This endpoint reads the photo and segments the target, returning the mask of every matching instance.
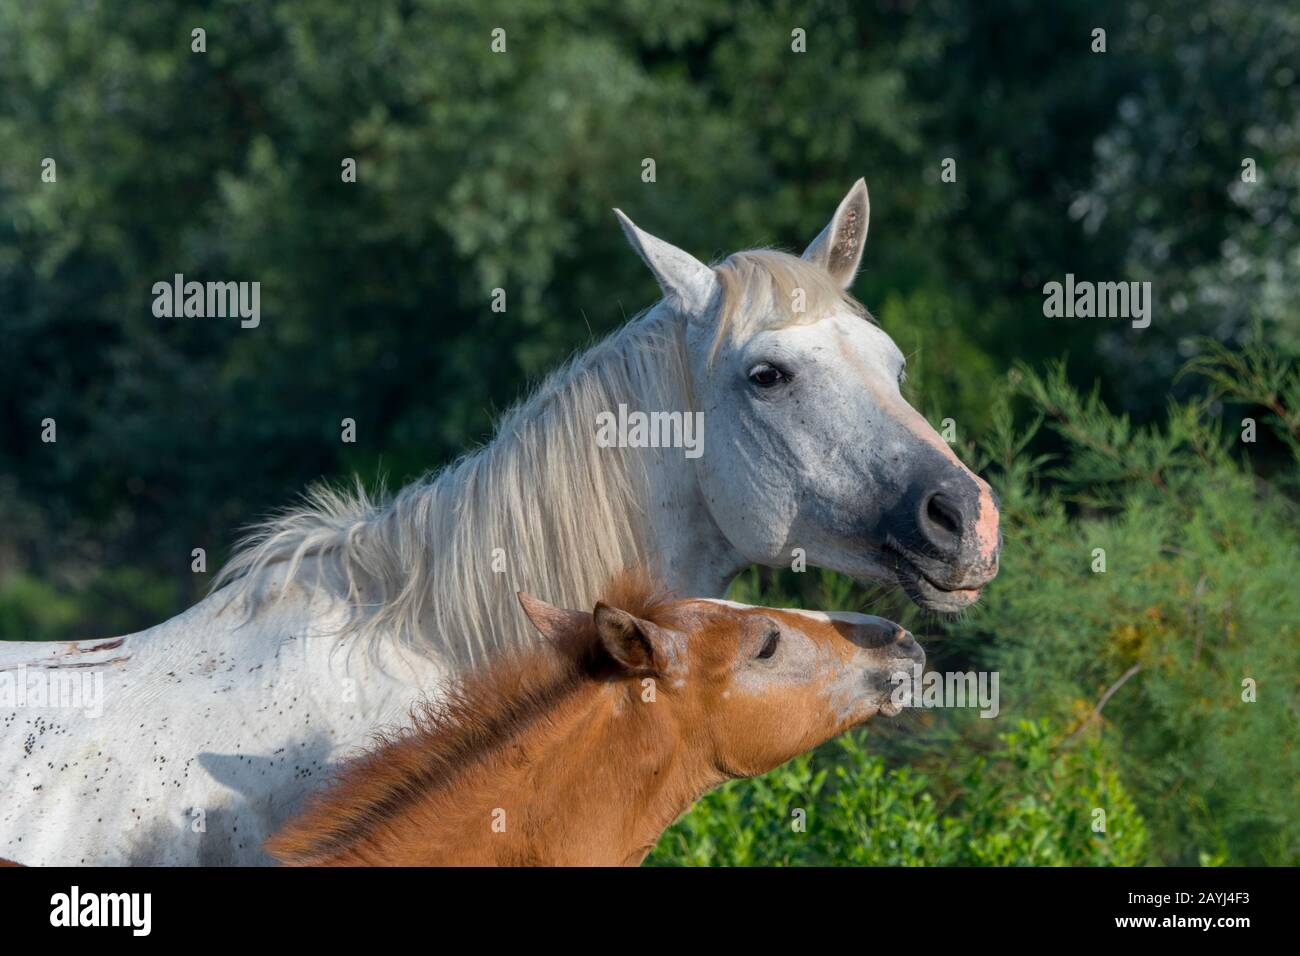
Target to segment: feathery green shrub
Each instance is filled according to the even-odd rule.
[[[706,797],[665,835],[652,859],[659,864],[1296,864],[1300,859],[1300,757],[1296,734],[1300,677],[1300,511],[1294,498],[1300,455],[1300,377],[1295,366],[1259,344],[1233,351],[1210,344],[1184,371],[1207,377],[1213,390],[1204,398],[1170,405],[1163,425],[1138,427],[1069,384],[1061,361],[1040,372],[1017,366],[992,408],[988,430],[966,455],[992,482],[1003,503],[1002,570],[979,605],[953,621],[929,620],[901,602],[827,573],[746,574],[735,587],[740,600],[868,610],[898,616],[928,648],[933,670],[984,668],[1000,674],[1000,714],[986,721],[961,711],[921,710],[896,729],[877,723],[755,781],[733,783]],[[1106,837],[1091,830],[1093,809],[1106,811]],[[806,811],[806,833],[791,828],[795,808]],[[1254,443],[1243,442],[1247,418],[1257,418]]]

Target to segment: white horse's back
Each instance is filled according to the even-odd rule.
[[[220,592],[156,628],[105,641],[0,644],[0,676],[20,697],[0,704],[0,777],[7,797],[0,806],[0,855],[24,864],[240,864],[269,862],[260,846],[340,758],[361,745],[376,728],[401,721],[420,690],[434,690],[444,673],[436,661],[387,646],[364,649],[336,636],[343,607],[333,594],[292,588],[282,600],[267,604],[250,620]]]

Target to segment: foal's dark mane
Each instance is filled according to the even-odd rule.
[[[528,647],[505,651],[488,666],[454,679],[440,701],[423,700],[412,706],[410,726],[375,733],[370,749],[340,767],[327,789],[310,799],[303,813],[267,842],[267,849],[282,862],[310,865],[349,849],[396,817],[414,801],[448,789],[468,768],[479,764],[527,730],[585,684],[615,679],[619,671],[599,641],[589,613],[579,626]],[[653,622],[674,601],[671,595],[643,571],[624,572],[607,585],[604,603]]]

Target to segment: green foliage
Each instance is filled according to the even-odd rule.
[[[24,635],[33,640],[47,640],[57,638],[79,619],[79,608],[77,602],[60,594],[52,587],[28,575],[14,575],[9,577],[0,593],[0,633],[8,635]]]
[[[176,604],[178,588],[174,583],[136,567],[102,569],[94,573],[80,588],[75,598],[29,575],[10,575],[0,589],[0,634],[26,640],[56,640],[71,632],[129,633],[135,621],[142,619],[162,620],[169,609]]]
[[[1045,17],[1031,0],[896,7],[831,0],[779,4],[658,2],[403,0],[285,4],[46,0],[0,6],[0,407],[1,567],[40,578],[84,606],[59,637],[97,637],[84,566],[131,566],[176,583],[174,613],[200,594],[173,571],[199,545],[216,567],[239,529],[318,479],[387,473],[395,485],[470,448],[529,381],[656,298],[655,283],[619,237],[610,206],[701,256],[759,243],[802,249],[855,178],[868,178],[874,212],[864,270],[854,290],[908,351],[926,412],[955,420],[963,443],[988,426],[987,382],[1018,358],[1034,365],[1068,350],[1078,382],[1104,374],[1102,395],[1142,424],[1159,417],[1181,338],[1208,331],[1231,343],[1243,328],[1240,303],[1257,303],[1276,337],[1291,276],[1297,195],[1296,79],[1284,56],[1300,20],[1286,3],[1068,1]],[[1068,272],[1092,279],[1158,276],[1156,322],[1141,334],[1100,321],[1042,323],[1041,284]],[[150,313],[152,284],[180,272],[193,279],[260,281],[263,319],[256,331],[215,320],[159,320]],[[1254,187],[1235,181],[1246,149],[1260,165]],[[1104,22],[1113,50],[1093,55],[1087,37]],[[45,416],[60,424],[56,448],[35,439]],[[337,441],[342,417],[358,421],[358,445]],[[793,27],[807,30],[808,53],[790,53]],[[340,182],[342,158],[358,160],[358,182]],[[491,52],[494,27],[507,30],[508,54]],[[507,313],[487,308],[496,286],[507,290]],[[957,181],[939,181],[942,158],[957,160]],[[44,158],[57,160],[58,183],[40,181]],[[206,29],[207,53],[190,51],[194,27]],[[656,160],[657,182],[640,181],[644,158]],[[131,629],[157,623],[141,606]]]
[[[1210,382],[1213,396],[1226,398],[1237,403],[1264,408],[1267,416],[1266,421],[1289,448],[1296,461],[1300,463],[1300,367],[1290,357],[1266,340],[1262,325],[1257,324],[1251,341],[1238,350],[1233,350],[1212,339],[1200,340],[1201,354],[1189,361],[1182,374],[1199,374]]]
[[[932,621],[900,609],[929,652],[931,670],[987,668],[1000,673],[1001,715],[989,721],[950,711],[927,711],[897,732],[878,722],[870,737],[846,738],[756,781],[731,783],[712,794],[665,835],[653,859],[660,863],[748,865],[845,863],[1293,865],[1300,861],[1300,759],[1295,726],[1300,703],[1300,598],[1293,583],[1300,556],[1300,507],[1278,489],[1295,483],[1295,470],[1280,470],[1272,485],[1232,455],[1240,433],[1212,413],[1208,400],[1170,404],[1165,424],[1138,426],[1070,385],[1064,363],[1051,363],[1043,373],[1019,366],[991,405],[990,426],[972,452],[1003,500],[1003,567],[981,603],[954,622]],[[1257,351],[1215,350],[1189,364],[1188,372],[1214,373],[1218,390],[1271,410],[1256,447],[1273,462],[1293,439],[1295,362]],[[774,576],[751,571],[737,580],[732,596],[748,602],[886,611],[889,600],[830,573]],[[1102,841],[1089,829],[1092,809],[1105,810],[1108,836]],[[1054,453],[1033,453],[1046,423],[1058,440]],[[807,833],[790,829],[793,808],[807,811]],[[1021,425],[1012,409],[1016,397],[1028,405]],[[1105,572],[1094,571],[1097,548],[1105,550]],[[1256,700],[1246,700],[1246,679],[1256,686]]]
[[[1142,819],[1098,740],[1088,738],[1075,748],[1056,740],[1047,722],[1021,722],[1015,730],[1002,734],[993,753],[964,763],[962,772],[929,774],[905,769],[889,770],[881,757],[868,752],[866,734],[846,734],[814,755],[805,755],[755,781],[728,783],[708,796],[664,835],[649,861],[660,865],[848,865],[883,866],[996,865],[1135,865],[1145,861],[1146,834]],[[1093,827],[1097,808],[1105,809],[1104,832]]]
[[[1003,569],[982,607],[950,628],[984,647],[983,662],[1004,674],[1002,689],[1010,712],[1051,716],[1115,740],[1120,766],[1148,821],[1161,862],[1195,864],[1204,854],[1237,863],[1292,863],[1300,858],[1300,815],[1296,812],[1300,763],[1295,734],[1300,647],[1300,602],[1293,581],[1300,549],[1300,508],[1229,455],[1221,422],[1209,416],[1205,402],[1172,406],[1165,426],[1139,428],[1068,388],[1057,366],[1041,377],[1023,369],[1017,388],[1031,398],[1068,445],[1050,492],[1032,492],[1023,473],[992,475],[1005,500],[1019,503],[1007,522]],[[1277,404],[1275,433],[1260,430],[1260,445],[1286,443],[1293,409]],[[1257,702],[1243,701],[1243,680],[1258,684]],[[1093,571],[1097,548],[1105,550],[1106,572]],[[1227,356],[1231,367],[1249,368],[1254,358]],[[1250,381],[1224,378],[1225,386],[1248,391]],[[1284,380],[1295,372],[1283,364],[1278,372]]]
[[[190,549],[203,546],[214,569],[240,527],[322,477],[400,483],[474,445],[529,381],[656,298],[654,282],[618,237],[610,206],[701,256],[759,243],[802,249],[855,178],[867,176],[874,213],[858,294],[910,357],[909,397],[935,421],[955,419],[961,452],[994,483],[1004,506],[1004,568],[980,605],[956,621],[933,621],[896,596],[824,573],[748,572],[736,585],[744,600],[890,613],[918,632],[936,666],[999,668],[1004,715],[993,722],[928,711],[896,732],[876,724],[870,757],[853,741],[711,796],[664,839],[658,862],[1299,862],[1296,725],[1300,454],[1300,323],[1295,320],[1300,90],[1294,65],[1300,14],[1287,2],[1069,0],[1045,15],[1033,0],[985,4],[729,3],[417,0],[293,4],[42,1],[0,6],[0,639],[119,635],[157,623],[196,600],[205,580],[188,572]],[[1070,272],[1085,280],[1153,279],[1156,310],[1151,328],[1042,318],[1041,286]],[[152,317],[150,287],[174,275],[262,282],[262,327]],[[787,816],[793,800],[809,810],[809,831],[794,839]],[[1102,841],[1087,826],[1089,807],[1106,808],[1111,828]],[[1259,442],[1241,446],[1241,415],[1260,419]],[[807,29],[809,54],[789,54],[792,27]],[[358,421],[357,446],[337,441],[342,417]],[[1087,38],[1106,24],[1110,52],[1091,54]],[[38,441],[42,418],[58,420],[58,445]],[[492,54],[489,34],[506,27],[510,55]],[[208,53],[190,52],[190,29],[207,29]],[[358,182],[340,182],[342,157],[358,159]],[[58,184],[40,181],[43,158],[58,160]],[[508,291],[507,313],[487,308],[494,287]],[[957,160],[957,182],[939,182],[942,158]],[[1244,677],[1258,681],[1258,702],[1240,700]],[[640,181],[644,158],[656,159],[657,183]],[[1107,572],[1090,571],[1095,547],[1106,548]]]

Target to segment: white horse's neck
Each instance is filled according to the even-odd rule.
[[[662,303],[551,375],[536,392],[504,417],[491,444],[431,478],[405,487],[387,503],[372,503],[363,495],[316,490],[304,506],[261,527],[239,551],[218,579],[252,591],[271,566],[287,562],[287,578],[334,591],[354,607],[348,627],[381,641],[400,640],[464,663],[479,663],[496,647],[534,639],[516,599],[521,589],[560,606],[590,609],[611,577],[631,565],[643,564],[681,595],[719,597],[744,562],[713,522],[683,448],[598,447],[597,416],[625,405],[630,411],[690,413],[693,409],[680,320]]]
[[[635,561],[655,573],[668,587],[683,597],[721,597],[747,561],[727,540],[706,505],[693,468],[698,459],[688,458],[682,448],[639,448],[628,453],[643,462],[643,487],[636,505],[647,516]],[[688,413],[697,411],[692,396],[681,320],[662,302],[636,321],[664,345],[656,350],[662,362],[660,374],[643,379],[652,387],[638,390],[626,400],[631,409]],[[598,593],[573,606],[586,609]]]

